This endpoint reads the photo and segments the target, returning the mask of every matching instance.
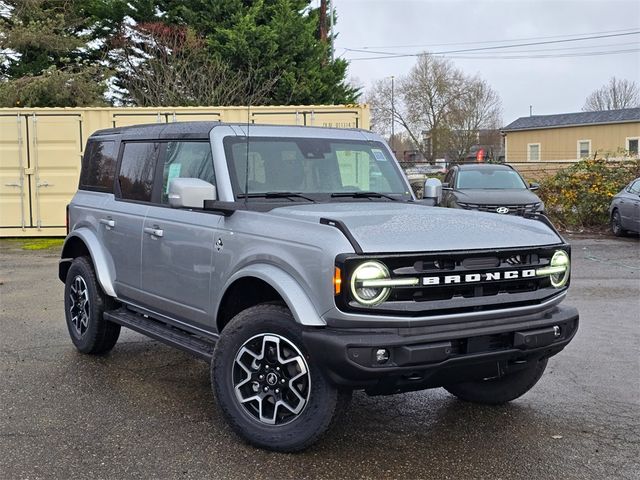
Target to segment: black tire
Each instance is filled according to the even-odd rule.
[[[475,403],[491,405],[498,405],[507,403],[520,397],[530,390],[539,380],[544,372],[547,365],[548,358],[538,360],[534,360],[530,365],[522,369],[499,378],[461,383],[448,385],[444,387],[447,391],[461,400]]]
[[[86,257],[77,257],[73,261],[67,274],[65,285],[65,310],[66,322],[72,342],[80,352],[88,354],[102,354],[108,352],[116,345],[120,332],[120,325],[104,320],[103,315],[104,311],[113,307],[113,300],[104,293],[98,283],[91,261]]]
[[[349,394],[340,395],[336,387],[330,383],[307,352],[302,341],[301,329],[285,306],[269,304],[262,304],[247,309],[236,315],[224,329],[216,345],[211,366],[211,379],[214,392],[224,416],[236,433],[249,443],[265,449],[284,452],[293,452],[303,450],[318,440],[330,425],[338,407],[348,403]],[[290,407],[301,410],[295,414],[289,409],[276,405],[281,400],[286,401]],[[260,359],[255,358],[257,352],[266,352]],[[269,379],[271,373],[277,373],[282,376]],[[265,423],[264,419],[273,420],[273,424]],[[249,354],[243,347],[248,347],[253,353]],[[286,362],[279,362],[276,358],[284,358]],[[245,402],[241,403],[238,396],[244,398]],[[299,381],[294,380],[298,375]]]
[[[611,229],[613,234],[618,237],[622,237],[625,236],[626,232],[622,227],[621,219],[619,211],[616,209],[612,212],[611,219]]]

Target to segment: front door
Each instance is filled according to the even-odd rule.
[[[210,330],[212,325],[211,298],[211,283],[213,260],[215,253],[215,236],[222,219],[220,215],[194,210],[171,208],[168,203],[169,182],[175,178],[198,178],[215,185],[215,181],[211,149],[208,141],[171,141],[166,143],[165,152],[159,166],[162,171],[161,189],[158,201],[149,207],[143,228],[142,251],[142,277],[141,286],[145,293],[145,302],[155,311],[179,321],[186,321]]]

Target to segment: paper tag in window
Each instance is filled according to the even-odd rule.
[[[387,161],[387,159],[382,150],[378,149],[372,149],[372,152],[377,162],[378,161]]]
[[[168,175],[167,177],[166,192],[164,193],[168,194],[169,192],[170,182],[174,179],[179,177],[180,175],[181,168],[181,164],[171,164],[169,167]]]

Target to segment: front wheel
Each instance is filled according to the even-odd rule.
[[[91,261],[86,257],[79,257],[74,259],[68,271],[65,283],[65,313],[67,326],[72,342],[79,351],[90,354],[100,354],[108,352],[116,345],[120,332],[120,325],[107,321],[103,317],[104,312],[112,303],[112,299],[105,295],[98,283]]]
[[[491,379],[467,382],[448,385],[444,387],[448,392],[464,401],[483,404],[496,405],[507,403],[518,398],[526,393],[539,381],[547,366],[548,358],[538,360],[532,361],[524,368],[501,377]]]
[[[618,237],[621,237],[625,235],[625,231],[622,226],[621,218],[620,214],[618,210],[614,210],[611,217],[611,229],[614,235]]]
[[[245,310],[232,319],[223,331],[215,348],[211,371],[213,389],[225,417],[235,431],[248,442],[265,449],[287,452],[299,451],[306,448],[316,441],[329,426],[338,406],[339,392],[325,377],[307,353],[302,341],[301,328],[295,322],[289,310],[279,305],[263,304]]]

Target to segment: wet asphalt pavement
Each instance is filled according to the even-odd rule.
[[[0,479],[73,478],[352,478],[631,479],[640,479],[640,245],[638,238],[616,239],[570,238],[573,248],[573,283],[567,302],[579,307],[582,324],[575,340],[561,353],[550,360],[546,374],[531,392],[506,407],[482,407],[460,402],[441,389],[386,397],[370,397],[357,392],[347,413],[319,443],[302,454],[279,454],[258,450],[241,442],[224,423],[210,390],[207,364],[125,329],[116,348],[106,357],[92,357],[76,353],[67,335],[62,304],[63,285],[57,280],[57,249],[33,252],[22,251],[16,242],[0,241]]]

